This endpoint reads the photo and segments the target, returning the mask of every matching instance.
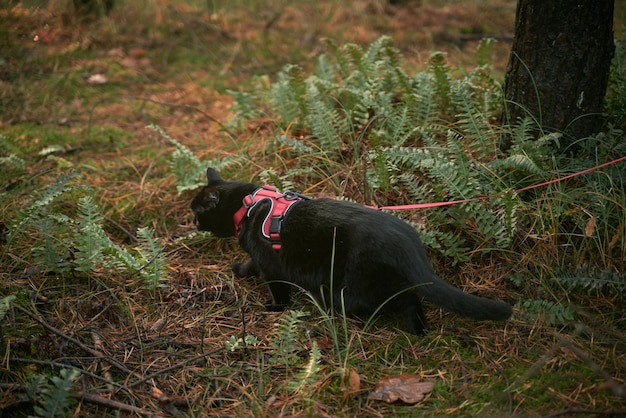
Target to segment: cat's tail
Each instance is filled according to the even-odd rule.
[[[466,293],[433,274],[425,283],[421,284],[416,288],[416,292],[426,300],[444,309],[457,314],[477,320],[504,320],[509,318],[512,314],[512,307],[507,303],[502,301],[485,298]]]

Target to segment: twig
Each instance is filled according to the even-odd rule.
[[[236,135],[232,132],[222,123],[216,118],[210,115],[196,106],[164,102],[146,97],[126,95],[119,95],[121,96],[106,97],[96,102],[92,107],[89,114],[88,127],[88,138],[91,139],[91,130],[93,123],[93,115],[96,107],[110,100],[117,98],[141,101],[169,107],[195,111],[199,113],[209,120],[215,123],[232,138],[236,138]]]
[[[562,411],[557,412],[544,416],[544,418],[553,418],[562,416],[567,415],[576,415],[581,414],[590,415],[606,415],[612,417],[622,416],[626,415],[626,410],[615,410],[599,411],[595,410],[573,409],[567,409]]]
[[[101,358],[124,373],[130,374],[142,378],[139,374],[130,370],[113,358],[106,356],[100,352],[89,347],[80,341],[67,335],[61,331],[50,325],[37,315],[18,305],[14,305],[14,308],[28,316],[40,324],[49,331],[75,344],[83,350],[97,358]]]
[[[589,366],[592,370],[603,378],[609,386],[614,395],[624,398],[626,395],[626,387],[621,385],[613,379],[611,375],[610,375],[595,362],[585,353],[562,336],[556,333],[554,333],[555,338],[565,347],[571,351],[581,360]]]
[[[70,396],[83,401],[107,407],[113,409],[144,415],[154,415],[154,412],[141,408],[117,401],[100,396],[84,392],[71,392]],[[20,391],[24,392],[27,391],[27,386],[13,383],[0,383],[0,389],[3,389],[13,391]]]
[[[72,395],[77,398],[86,402],[92,403],[100,405],[114,409],[138,414],[145,415],[155,415],[153,411],[149,411],[145,409],[127,404],[117,401],[88,393],[80,392]]]
[[[200,359],[205,357],[216,353],[224,349],[221,347],[210,351],[211,352],[204,353],[185,360],[181,362],[157,371],[151,375],[142,378],[128,385],[129,388],[132,388],[165,373],[169,372],[176,369],[181,368]]]
[[[118,388],[127,392],[130,391],[125,386],[81,368],[71,365],[63,363],[52,361],[47,361],[14,357],[9,358],[9,362],[16,362],[34,364],[42,365],[52,367],[67,368],[71,368],[76,370],[80,372],[80,373],[107,384]]]

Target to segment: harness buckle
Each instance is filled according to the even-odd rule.
[[[304,195],[300,192],[298,191],[294,192],[288,191],[283,194],[285,200],[291,201],[301,199],[307,200],[311,200],[312,198],[308,196]]]
[[[270,236],[273,234],[280,234],[283,218],[282,216],[272,216],[270,222],[270,226],[269,228]]]

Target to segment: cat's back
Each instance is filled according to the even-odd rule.
[[[332,199],[320,198],[305,201],[295,206],[285,222],[285,227],[291,228],[322,229],[333,229],[350,231],[353,233],[374,234],[401,233],[415,234],[414,229],[409,225],[395,216],[377,209],[352,202]]]

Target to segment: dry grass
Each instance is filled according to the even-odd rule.
[[[377,0],[301,2],[177,2],[147,1],[124,3],[95,28],[75,22],[67,2],[55,2],[49,8],[0,10],[1,34],[12,48],[0,69],[0,128],[29,163],[25,171],[12,177],[14,188],[2,194],[0,222],[4,225],[31,201],[34,191],[45,187],[65,164],[79,171],[82,183],[94,186],[96,201],[104,211],[106,231],[119,243],[132,246],[137,226],[153,226],[168,252],[170,278],[166,288],[148,292],[135,274],[101,269],[97,274],[62,276],[40,270],[29,258],[30,240],[0,244],[0,296],[18,294],[14,307],[2,322],[3,342],[0,366],[0,415],[19,416],[33,412],[29,403],[23,403],[26,382],[38,374],[57,375],[61,363],[83,370],[71,416],[140,416],[495,416],[626,415],[626,339],[621,297],[556,294],[578,308],[579,320],[556,324],[518,309],[513,319],[504,324],[471,322],[431,308],[427,313],[434,329],[423,339],[405,334],[394,319],[381,319],[365,331],[362,320],[355,319],[339,320],[334,326],[302,295],[293,306],[308,312],[296,351],[303,361],[291,370],[270,362],[277,326],[285,314],[266,311],[267,287],[254,280],[236,280],[230,271],[231,262],[245,257],[233,240],[221,241],[194,233],[188,193],[178,196],[166,162],[173,149],[145,125],[155,122],[203,159],[242,153],[250,157],[249,167],[241,167],[243,181],[255,176],[266,162],[280,157],[263,154],[273,123],[262,119],[250,123],[245,134],[235,138],[223,129],[231,99],[224,91],[271,77],[287,61],[309,66],[322,50],[320,38],[328,35],[338,42],[369,43],[382,34],[391,34],[411,65],[420,67],[433,49],[448,51],[451,63],[464,65],[471,61],[478,32],[501,37],[493,58],[494,67],[503,72],[513,27],[514,1],[452,3],[427,0],[394,7]],[[519,288],[504,278],[509,269],[524,267],[524,255],[453,268],[435,259],[436,268],[465,290],[514,302],[552,291],[542,277],[529,275]],[[386,404],[367,399],[367,393],[382,376],[410,372],[437,382],[434,392],[418,405]],[[287,383],[304,364],[315,340],[321,351],[319,378],[304,394],[287,390]],[[256,336],[259,345],[227,350],[225,341],[247,335]],[[61,144],[69,150],[49,160],[37,156],[37,151],[50,144]],[[88,75],[104,74],[108,81],[100,86],[86,83]],[[360,375],[360,390],[353,391],[348,380],[351,369]],[[550,262],[544,246],[531,253]],[[346,185],[346,194],[357,198],[354,186]],[[335,189],[322,184],[310,186],[316,190]]]

